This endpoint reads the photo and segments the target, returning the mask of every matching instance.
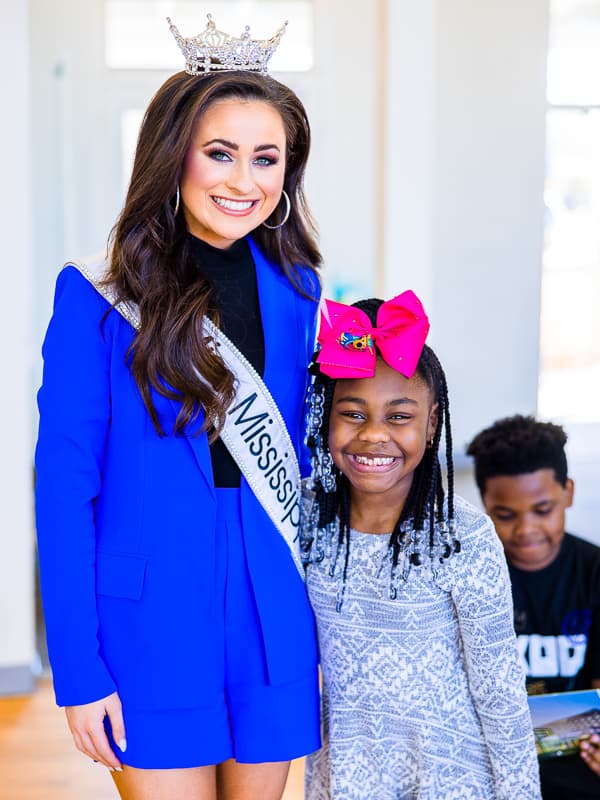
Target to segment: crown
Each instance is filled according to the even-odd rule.
[[[247,25],[239,38],[231,36],[217,29],[211,14],[207,14],[207,29],[191,38],[183,38],[169,17],[167,17],[171,32],[186,59],[185,70],[190,75],[204,74],[213,71],[228,71],[241,70],[266,74],[268,62],[279,44],[287,26],[287,21],[281,26],[274,36],[266,40],[251,39],[250,29]]]

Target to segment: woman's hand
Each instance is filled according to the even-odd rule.
[[[597,734],[593,734],[589,739],[582,742],[580,746],[580,753],[582,758],[594,773],[595,772],[600,777],[600,736]]]
[[[106,697],[88,704],[66,707],[65,710],[68,724],[77,749],[94,760],[103,764],[113,770],[122,771],[121,764],[112,751],[103,724],[104,717],[108,716],[110,721],[114,740],[123,753],[126,748],[126,742],[121,703],[119,696],[116,692]]]

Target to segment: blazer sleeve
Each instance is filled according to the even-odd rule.
[[[109,305],[74,267],[67,267],[58,275],[53,312],[42,349],[44,364],[42,385],[38,395],[40,419],[36,456],[36,513],[42,594],[50,659],[53,670],[56,697],[58,705],[79,705],[97,700],[114,692],[116,687],[99,653],[95,584],[95,551],[94,502],[101,489],[103,455],[111,418],[110,367],[110,333],[112,313],[104,320]]]
[[[517,797],[532,800],[540,798],[538,765],[525,686],[525,678],[519,655],[513,624],[513,608],[509,575],[502,547],[490,519],[479,513],[472,516],[470,530],[464,531],[459,527],[463,553],[456,557],[454,586],[452,592],[462,639],[470,689],[481,724],[493,772],[495,789],[494,796],[500,800],[512,800]]]

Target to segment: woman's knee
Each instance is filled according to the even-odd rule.
[[[276,762],[257,764],[245,764],[231,759],[217,766],[217,776],[218,800],[255,800],[259,798],[263,800],[280,800],[285,788],[290,762]]]

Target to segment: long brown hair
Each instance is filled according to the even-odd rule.
[[[138,140],[133,169],[125,204],[109,240],[110,269],[106,279],[114,285],[119,299],[132,301],[139,305],[141,326],[128,353],[133,375],[157,432],[164,434],[151,391],[182,402],[174,431],[182,434],[204,408],[205,416],[200,432],[207,430],[212,441],[224,423],[225,414],[234,396],[234,377],[220,357],[209,348],[202,333],[203,316],[214,313],[211,304],[211,287],[191,261],[184,215],[174,213],[174,200],[187,153],[199,118],[214,101],[233,98],[267,102],[280,113],[285,130],[287,159],[283,185],[292,203],[289,221],[278,230],[254,229],[253,237],[266,257],[277,264],[300,294],[307,295],[306,280],[302,281],[297,265],[309,270],[314,287],[318,286],[317,271],[322,261],[316,241],[316,230],[304,196],[303,181],[310,145],[310,128],[304,107],[292,90],[272,78],[245,72],[215,73],[200,77],[181,72],[172,76],[157,92],[145,113]]]

